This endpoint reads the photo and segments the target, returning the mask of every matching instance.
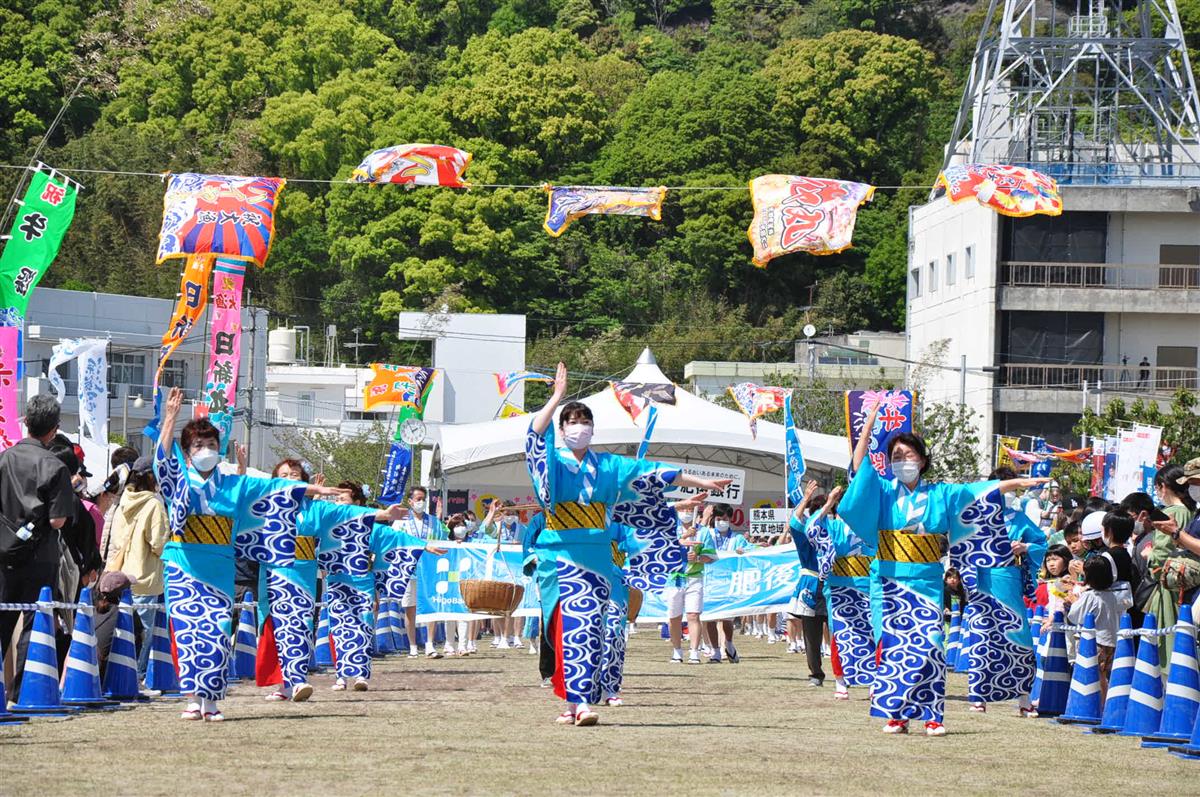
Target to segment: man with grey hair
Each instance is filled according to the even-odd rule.
[[[28,402],[24,419],[28,436],[0,454],[0,602],[37,602],[41,587],[55,585],[59,566],[59,531],[75,508],[70,474],[64,464],[47,448],[59,429],[60,408],[53,396],[38,395]],[[18,700],[20,679],[32,628],[34,611],[26,611],[14,661],[16,674],[10,699]],[[18,613],[0,611],[0,661],[4,658],[12,641]]]

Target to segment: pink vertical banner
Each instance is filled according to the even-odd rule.
[[[220,430],[222,451],[226,448],[232,430],[241,347],[242,320],[241,316],[245,263],[218,257],[212,275],[209,363],[201,402],[197,407],[197,417],[206,417]]]
[[[0,450],[6,449],[17,443],[22,437],[18,406],[18,371],[21,328],[13,326],[0,327]]]

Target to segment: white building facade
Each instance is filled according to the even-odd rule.
[[[910,211],[907,299],[908,357],[925,361],[941,351],[940,368],[924,367],[926,400],[964,402],[979,413],[982,434],[1037,435],[1064,446],[1078,441],[1071,432],[1086,400],[1092,406],[1114,395],[1168,400],[1178,388],[1196,389],[1200,332],[1200,197],[1195,186],[1162,180],[1158,186],[1107,185],[1062,187],[1064,212],[1057,217],[1008,218],[973,203],[952,204],[943,197]]]
[[[46,375],[52,350],[63,338],[103,338],[108,340],[109,437],[123,439],[143,453],[149,453],[150,445],[141,432],[154,415],[153,384],[162,335],[168,326],[175,304],[174,300],[41,288],[32,294],[26,321],[23,357],[25,372],[25,398],[52,391]],[[252,466],[259,467],[273,456],[263,444],[263,434],[257,422],[264,415],[263,390],[266,369],[268,316],[263,308],[243,308],[243,330],[234,436],[250,446]],[[198,400],[206,375],[208,340],[204,326],[198,326],[165,364],[162,381],[163,387],[181,386],[190,407]],[[59,369],[66,386],[61,427],[74,440],[79,428],[77,363],[72,362]],[[88,452],[88,466],[94,475],[108,470]],[[183,417],[191,418],[186,408]]]

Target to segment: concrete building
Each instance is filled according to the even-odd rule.
[[[742,382],[765,384],[774,380],[782,380],[797,386],[819,381],[832,390],[863,389],[881,385],[903,385],[906,373],[904,362],[906,339],[904,333],[860,331],[850,334],[823,337],[818,341],[797,340],[795,344],[795,361],[777,363],[695,361],[685,364],[684,374],[688,389],[704,397],[713,397],[724,393],[728,386]]]
[[[957,402],[964,384],[966,403],[981,414],[983,434],[1038,435],[1068,445],[1084,402],[1111,395],[1154,397],[1166,401],[1178,387],[1196,389],[1200,332],[1200,191],[1190,184],[1161,185],[1156,186],[1106,185],[1062,187],[1064,213],[1057,217],[1007,218],[972,203],[952,205],[943,197],[911,211],[907,325],[909,358],[923,361],[941,348],[945,369],[927,369],[926,399]]]
[[[398,335],[401,340],[432,340],[432,365],[439,370],[426,404],[425,418],[428,423],[471,423],[494,419],[502,399],[498,392],[495,373],[525,369],[526,320],[524,315],[469,313],[428,313],[406,312],[399,315]],[[523,407],[524,387],[518,384],[509,395],[509,401]]]
[[[32,293],[27,319],[23,358],[26,379],[25,397],[52,392],[46,375],[52,350],[63,338],[109,338],[109,438],[124,439],[144,453],[150,452],[141,432],[153,415],[153,384],[161,338],[174,308],[174,300],[41,288]],[[263,391],[267,354],[267,311],[260,308],[243,309],[243,331],[235,436],[250,445],[252,466],[260,467],[273,455],[264,449],[262,430],[253,421],[263,418]],[[208,339],[197,328],[173,355],[164,368],[162,385],[182,387],[189,402],[197,401],[204,380]],[[79,427],[76,362],[61,368],[67,394],[63,406],[62,429],[74,438]],[[96,474],[107,469],[88,452],[89,470]]]

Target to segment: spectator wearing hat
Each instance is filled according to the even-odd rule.
[[[125,490],[114,516],[110,542],[111,554],[106,566],[108,571],[127,575],[130,580],[134,606],[142,631],[142,642],[138,656],[139,675],[144,677],[157,610],[149,605],[160,603],[164,590],[163,566],[161,556],[170,535],[166,508],[159,496],[151,458],[143,455],[131,466]]]
[[[24,421],[29,436],[0,454],[0,601],[30,603],[37,601],[41,587],[56,584],[60,554],[58,533],[74,510],[71,476],[64,464],[47,449],[59,429],[60,407],[51,395],[38,395],[28,402]],[[14,688],[9,691],[10,699],[19,699],[19,684],[33,623],[33,611],[0,613],[0,662],[5,657],[11,644],[17,619],[23,617],[22,632],[16,644]]]
[[[96,648],[101,677],[103,679],[107,660],[111,649],[112,638],[116,625],[121,594],[131,586],[130,578],[123,572],[105,572],[99,579],[94,598],[94,632],[96,639]]]

